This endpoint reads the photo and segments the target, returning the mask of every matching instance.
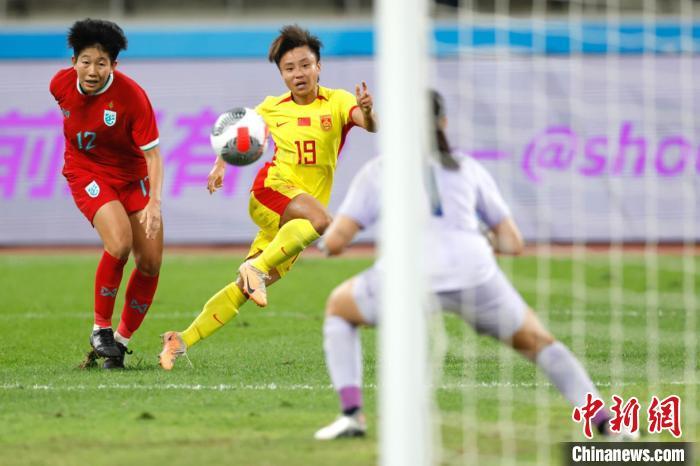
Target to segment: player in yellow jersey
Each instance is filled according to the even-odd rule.
[[[238,278],[210,298],[199,315],[184,332],[168,331],[163,336],[163,350],[160,354],[160,365],[167,370],[171,369],[176,359],[190,347],[213,333],[238,314],[239,309],[249,298],[262,308],[267,305],[266,287],[285,275],[303,250],[322,235],[332,220],[327,211],[338,156],[348,132],[353,126],[360,126],[370,132],[377,131],[372,98],[365,82],[356,87],[354,96],[345,90],[322,87],[318,84],[321,67],[320,58],[321,41],[308,31],[296,26],[285,26],[270,46],[269,61],[275,63],[289,92],[278,96],[268,97],[255,108],[266,122],[276,146],[275,156],[258,172],[251,191],[249,209],[250,216],[260,229],[252,244],[246,261],[240,266]],[[219,157],[209,175],[208,188],[211,194],[222,186],[225,168],[224,162]]]

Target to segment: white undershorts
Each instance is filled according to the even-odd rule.
[[[508,340],[522,326],[528,306],[499,268],[491,278],[478,286],[457,290],[434,293],[441,309],[458,314],[478,332],[489,335],[502,340]],[[380,270],[374,265],[357,276],[353,284],[352,293],[365,322],[376,326],[379,319]]]

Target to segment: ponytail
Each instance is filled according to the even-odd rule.
[[[450,146],[446,135],[444,131],[441,127],[441,122],[445,115],[445,110],[444,101],[441,95],[436,90],[431,90],[431,95],[433,114],[433,121],[435,132],[435,140],[437,147],[438,160],[442,167],[448,170],[458,170],[460,165],[456,158],[452,154]]]

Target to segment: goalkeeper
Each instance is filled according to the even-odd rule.
[[[445,133],[446,121],[443,98],[437,93],[432,92],[432,105],[437,145],[436,158],[430,162],[432,216],[428,228],[428,241],[431,246],[428,274],[430,287],[442,309],[456,313],[480,333],[489,335],[509,345],[538,366],[572,405],[583,405],[589,392],[598,397],[598,392],[582,365],[563,343],[557,341],[545,328],[499,268],[489,243],[479,230],[480,220],[486,223],[492,235],[494,248],[500,253],[517,254],[523,249],[523,239],[491,175],[472,158],[457,158],[451,153]],[[378,298],[381,291],[379,265],[376,265],[339,285],[328,298],[323,332],[326,360],[331,379],[340,401],[341,415],[333,422],[315,433],[315,439],[322,440],[365,435],[366,423],[362,411],[362,360],[358,326],[375,325],[381,320]],[[323,237],[322,248],[330,255],[340,254],[359,230],[375,223],[379,213],[381,157],[367,163],[355,178],[337,216]],[[592,422],[605,434],[610,414],[602,409]]]

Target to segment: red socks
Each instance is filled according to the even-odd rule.
[[[139,328],[152,302],[157,287],[159,276],[157,275],[152,277],[143,274],[138,269],[134,269],[129,281],[126,291],[125,302],[119,326],[117,331],[122,337],[129,338]]]
[[[122,278],[124,266],[128,260],[121,260],[113,257],[108,252],[104,251],[103,255],[98,265],[96,273],[94,294],[95,298],[94,312],[95,324],[101,327],[111,327],[111,320],[118,289]]]
[[[157,287],[159,275],[153,277],[142,274],[138,269],[134,269],[129,281],[126,291],[125,302],[118,331],[122,337],[129,338],[140,326],[152,302]],[[100,327],[112,327],[112,316],[116,297],[123,274],[123,270],[127,260],[121,260],[113,257],[105,250],[97,268],[95,283],[95,324]]]

